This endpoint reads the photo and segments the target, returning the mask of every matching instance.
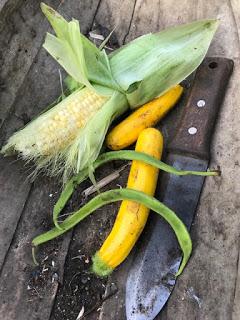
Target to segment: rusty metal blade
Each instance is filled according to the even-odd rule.
[[[153,216],[148,227],[146,234],[149,235],[141,245],[137,248],[137,252],[128,276],[126,287],[126,311],[128,320],[147,320],[154,319],[169,298],[175,283],[175,275],[179,267],[181,259],[181,252],[179,248],[177,240],[171,228],[164,220],[153,214]],[[190,228],[194,215],[204,181],[204,177],[196,176],[170,176],[165,175],[160,179],[164,182],[161,187],[162,201],[179,215],[188,228]],[[182,170],[206,170],[208,165],[208,161],[186,157],[179,155],[170,155],[167,162]]]

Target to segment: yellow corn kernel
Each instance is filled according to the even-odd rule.
[[[87,88],[84,88],[74,93],[56,106],[52,111],[43,116],[41,123],[37,126],[35,134],[37,135],[38,144],[36,146],[38,154],[45,155],[55,153],[69,145],[76,136],[81,128],[83,128],[93,115],[101,108],[108,98],[99,95]],[[44,144],[40,143],[44,140]]]

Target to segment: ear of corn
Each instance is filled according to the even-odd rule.
[[[91,90],[86,87],[76,91],[69,96],[56,106],[43,114],[23,129],[15,134],[9,139],[8,143],[1,151],[5,153],[10,153],[14,150],[20,153],[23,159],[30,160],[35,160],[37,167],[34,173],[43,168],[48,171],[49,175],[53,175],[64,174],[64,182],[73,173],[77,172],[88,166],[89,160],[95,161],[99,153],[109,126],[113,118],[125,111],[127,105],[125,96],[119,92],[115,92],[110,96],[102,96]]]
[[[51,168],[49,173],[56,175],[63,172],[64,169],[68,171],[68,166],[60,166],[61,162],[66,162],[68,159],[68,155],[73,143],[77,138],[90,120],[103,106],[109,99],[109,97],[99,95],[94,91],[86,87],[76,91],[54,107],[40,116],[10,138],[7,145],[3,148],[2,152],[7,153],[11,152],[13,150],[19,152],[23,159],[30,160],[35,160],[37,165],[37,170],[44,168],[46,169]],[[65,150],[63,154],[62,150]]]
[[[125,95],[119,92],[115,91],[98,112],[96,112],[88,122],[87,124],[77,136],[76,138],[69,148],[66,157],[65,161],[66,165],[65,168],[66,180],[72,172],[76,173],[91,165],[95,161],[99,154],[101,148],[103,144],[107,131],[113,119],[117,117],[127,110],[128,107]]]
[[[96,94],[95,92],[87,88],[84,88],[76,91],[53,108],[39,117],[29,125],[22,129],[19,133],[12,136],[9,141],[9,147],[14,146],[16,150],[21,151],[24,158],[38,156],[49,156],[50,154],[57,153],[62,149],[68,147],[76,137],[79,130],[83,128],[89,120],[103,105],[106,102],[107,98]],[[24,136],[28,136],[27,140],[22,139]],[[58,135],[56,135],[56,130],[58,131]],[[6,150],[7,146],[3,149]]]
[[[45,49],[53,56],[68,73],[67,83],[71,86],[71,90],[77,90],[65,100],[48,111],[11,137],[1,152],[7,154],[16,150],[24,159],[36,161],[37,169],[45,168],[51,176],[63,173],[66,178],[93,163],[101,149],[107,129],[114,118],[130,107],[134,108],[156,97],[181,81],[199,65],[205,55],[217,26],[217,22],[213,20],[195,22],[191,24],[169,29],[159,33],[144,36],[123,47],[108,57],[104,51],[98,48],[80,33],[79,23],[75,20],[68,22],[54,10],[45,4],[41,4],[42,9],[54,29],[56,36],[48,34],[44,44]],[[94,99],[88,101],[83,108],[80,101],[85,101],[83,94],[87,89],[89,93],[95,94]],[[67,109],[72,104],[79,105],[80,111],[72,114]],[[96,107],[94,101],[95,98],[97,102]],[[85,119],[81,121],[81,116]]]

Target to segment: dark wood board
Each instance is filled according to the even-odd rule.
[[[153,1],[149,0],[140,1],[136,0],[132,21],[126,41],[129,41],[144,32],[153,32],[165,27],[179,23],[183,23],[202,18],[217,17],[221,19],[221,24],[209,51],[209,55],[216,55],[234,58],[235,62],[235,72],[229,87],[228,92],[218,123],[213,143],[211,167],[219,165],[225,173],[221,181],[207,179],[192,232],[194,244],[194,251],[193,256],[183,276],[179,279],[173,294],[166,307],[157,319],[167,320],[178,319],[239,319],[239,307],[240,303],[238,267],[239,255],[239,219],[237,215],[239,208],[239,184],[234,177],[234,172],[240,172],[237,158],[240,158],[240,152],[237,146],[239,139],[236,123],[240,117],[239,112],[234,104],[238,104],[236,96],[239,62],[239,37],[240,13],[239,1],[192,1],[186,0],[179,3],[175,1]],[[118,303],[124,299],[118,296],[104,303],[100,320],[125,319],[124,312],[124,304]],[[123,296],[125,284],[122,280],[122,274],[119,270],[119,280],[117,271],[109,281],[114,280]],[[191,294],[192,290],[201,299],[201,308]],[[224,272],[228,269],[228,275]],[[109,310],[115,310],[111,314]],[[230,134],[235,132],[234,137]]]
[[[219,120],[213,144],[211,167],[221,166],[223,173],[221,180],[207,180],[193,229],[194,252],[187,269],[181,277],[167,306],[158,318],[166,320],[179,319],[222,320],[231,319],[238,320],[240,316],[239,302],[240,296],[238,257],[239,253],[239,238],[240,222],[238,217],[240,188],[239,183],[239,110],[239,55],[240,5],[238,0],[219,1],[215,0],[205,1],[185,0],[178,2],[171,0],[125,0],[120,3],[116,0],[68,1],[46,1],[55,7],[68,18],[74,17],[80,20],[82,29],[85,33],[99,25],[110,30],[117,25],[116,33],[119,44],[127,42],[141,34],[161,29],[167,26],[202,18],[217,17],[223,21],[208,54],[231,57],[235,59],[235,70]],[[75,229],[71,243],[71,233],[39,249],[38,256],[41,262],[48,254],[49,258],[38,269],[32,265],[30,242],[33,236],[49,228],[51,224],[51,211],[60,189],[51,179],[40,178],[32,185],[24,180],[27,174],[23,163],[0,158],[1,213],[0,234],[0,265],[2,269],[0,279],[0,319],[59,319],[75,319],[84,304],[86,311],[99,310],[88,314],[85,319],[124,320],[124,287],[127,269],[132,256],[107,280],[102,281],[86,274],[89,267],[88,259],[101,244],[110,229],[117,211],[117,205],[113,205],[94,214]],[[39,11],[39,1],[0,1],[0,41],[1,47],[0,96],[0,140],[2,144],[9,135],[38,113],[60,93],[59,68],[41,47],[48,24]],[[118,288],[118,292],[103,303],[105,287],[110,288],[112,282]],[[188,293],[191,287],[202,302],[201,309]],[[98,174],[103,176],[113,170],[112,165],[107,167]],[[173,111],[165,122],[166,129],[175,116]],[[79,202],[78,193],[73,200],[71,205],[76,207]],[[127,171],[120,177],[123,185],[127,175]],[[64,277],[63,270],[69,244],[69,253],[66,261]],[[79,249],[83,259],[78,262]],[[168,137],[168,130],[163,128],[163,133]],[[74,304],[67,306],[72,297]],[[68,290],[70,279],[73,286]],[[86,298],[87,292],[93,299]],[[61,299],[66,292],[67,299]],[[50,268],[42,273],[43,268]],[[16,196],[12,201],[12,194]],[[116,185],[116,180],[111,186]]]
[[[45,319],[49,318],[59,283],[58,281],[52,282],[52,277],[56,270],[56,280],[61,280],[66,255],[71,233],[56,245],[50,244],[42,253],[43,259],[53,251],[58,253],[54,261],[54,268],[47,259],[45,264],[50,264],[49,272],[42,273],[42,269],[48,268],[43,264],[38,268],[34,267],[32,263],[30,242],[35,235],[50,227],[53,202],[51,196],[60,191],[60,187],[54,187],[54,181],[39,178],[32,188],[30,182],[26,178],[29,173],[29,168],[25,168],[25,174],[23,162],[12,163],[13,159],[1,159],[1,207],[2,218],[1,227],[4,231],[1,235],[1,256],[0,299],[1,303],[0,312],[0,319]],[[21,7],[14,7],[4,19],[12,21],[17,31],[21,23],[24,30],[14,42],[16,46],[9,49],[10,41],[1,47],[7,52],[12,53],[7,56],[4,52],[4,66],[1,70],[4,81],[7,86],[1,90],[1,98],[7,97],[7,103],[1,99],[0,117],[3,121],[0,131],[1,145],[15,131],[22,126],[54,100],[61,92],[58,67],[51,57],[45,53],[45,49],[39,48],[43,41],[46,32],[49,28],[47,23],[40,11],[39,5],[40,1],[36,3],[39,21],[32,16],[29,6],[34,6],[31,1],[20,2]],[[82,29],[85,33],[91,28],[99,1],[89,1],[88,4],[82,2],[68,1],[61,3],[61,7],[55,6],[59,11],[63,11],[68,16],[75,16],[82,21]],[[30,66],[26,71],[27,63],[20,47],[29,43],[36,51],[36,55],[28,59]],[[42,39],[33,43],[31,33],[26,32],[26,26],[37,28]],[[13,31],[7,22],[4,27],[5,37],[14,37],[7,34]],[[19,16],[20,12],[25,12],[26,19],[23,23]],[[23,34],[29,41],[22,40]],[[4,41],[4,33],[0,33],[3,41]],[[8,103],[9,109],[2,107]],[[11,60],[12,55],[16,56],[15,60]],[[38,278],[35,282],[35,272]],[[31,187],[32,192],[27,196]],[[19,78],[15,79],[19,72]],[[16,198],[12,202],[12,197]],[[40,27],[44,24],[45,28]]]

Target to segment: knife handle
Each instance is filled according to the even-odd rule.
[[[205,58],[203,62],[197,70],[195,76],[191,90],[187,100],[187,103],[183,117],[180,122],[180,125],[175,136],[170,144],[168,150],[174,153],[189,154],[198,158],[209,160],[210,156],[210,144],[211,138],[220,107],[223,100],[230,76],[233,69],[233,61],[229,59],[217,57],[218,58]]]

